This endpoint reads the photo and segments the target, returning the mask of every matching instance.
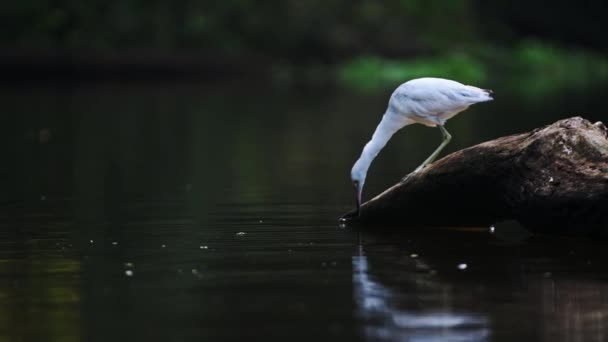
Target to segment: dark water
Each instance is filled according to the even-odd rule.
[[[348,175],[351,166],[384,110],[387,94],[365,95],[334,89],[280,89],[244,83],[213,85],[115,85],[8,87],[2,89],[0,196],[0,341],[188,341],[255,340],[518,341],[602,341],[608,339],[608,251],[605,241],[568,237],[530,236],[515,223],[498,223],[493,234],[485,227],[465,229],[418,229],[411,227],[389,232],[373,226],[363,231],[337,225],[336,218],[352,206],[352,191]],[[533,97],[501,91],[496,85],[496,102],[479,105],[451,120],[447,127],[454,137],[448,152],[506,134],[521,132],[573,115],[607,121],[602,96],[608,88],[594,87]],[[439,144],[439,132],[414,125],[396,135],[372,166],[365,191],[368,198],[390,185],[421,162]]]

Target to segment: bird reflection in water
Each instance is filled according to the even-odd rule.
[[[494,234],[485,229],[477,231],[457,229],[427,230],[417,233],[378,235],[369,233],[359,235],[358,250],[352,258],[352,275],[355,310],[363,334],[370,340],[393,341],[578,341],[608,341],[608,273],[605,266],[608,261],[608,251],[603,240],[595,241],[580,238],[531,235],[515,222],[501,222],[496,224]],[[466,261],[469,267],[460,270],[458,264]],[[366,240],[365,245],[361,241],[363,236]]]
[[[423,342],[436,341],[486,341],[489,337],[488,319],[484,315],[462,312],[454,312],[448,302],[442,307],[429,309],[423,308],[419,309],[404,307],[398,307],[400,294],[396,293],[379,282],[373,279],[369,272],[368,260],[363,250],[363,246],[359,244],[359,253],[352,258],[353,272],[353,287],[358,318],[362,320],[364,333],[367,338],[375,340],[402,340]],[[416,259],[417,264],[422,262]],[[429,284],[432,288],[435,284]]]

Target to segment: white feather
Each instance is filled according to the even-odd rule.
[[[355,163],[351,171],[351,178],[357,181],[362,189],[369,168],[373,160],[390,139],[394,133],[407,125],[418,123],[432,127],[439,125],[443,126],[448,119],[465,110],[472,104],[493,100],[490,90],[481,89],[473,86],[465,85],[455,81],[438,78],[420,78],[411,80],[399,86],[393,93],[390,98],[387,109],[373,135],[371,140],[366,144],[359,159]]]
[[[468,108],[472,104],[480,102],[491,101],[490,91],[481,89],[473,86],[464,85],[458,82],[450,80],[438,78],[419,78],[407,82],[399,86],[393,93],[389,101],[387,113],[398,116],[411,120],[415,123],[420,123],[429,126],[443,125],[447,120],[462,111]]]

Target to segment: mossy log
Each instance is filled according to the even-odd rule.
[[[608,131],[600,121],[594,124],[578,116],[558,121],[550,125],[525,133],[503,137],[455,152],[435,162],[403,183],[399,183],[362,205],[359,217],[354,217],[352,212],[342,217],[351,222],[366,224],[416,225],[483,226],[504,220],[516,219],[531,231],[608,235]]]

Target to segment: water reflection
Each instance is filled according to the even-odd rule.
[[[436,230],[431,232],[393,233],[386,235],[363,233],[358,252],[353,257],[353,294],[365,336],[372,340],[401,341],[507,341],[520,340],[543,341],[603,341],[606,337],[608,322],[608,277],[603,268],[608,256],[602,243],[591,243],[586,239],[560,238],[528,235],[525,239],[517,229],[509,231],[513,224],[497,224],[498,237],[485,229],[471,230]],[[464,270],[456,267],[463,259],[470,266]],[[411,257],[414,250],[417,257]]]
[[[608,315],[608,254],[602,241],[509,234],[510,226],[497,224],[494,234],[481,230],[403,230],[400,234],[364,232],[357,243],[358,232],[335,226],[335,218],[352,206],[352,191],[347,173],[385,106],[386,94],[362,96],[333,89],[308,93],[240,86],[125,86],[105,85],[93,87],[26,89],[5,89],[0,95],[9,114],[1,116],[3,166],[0,170],[0,333],[0,340],[236,340],[249,336],[282,341],[433,340],[556,341],[605,340]],[[526,106],[506,95],[496,99],[495,113],[470,111],[449,123],[458,136],[450,148],[457,149],[504,134],[523,131],[571,115],[563,103],[545,98]],[[369,197],[390,185],[434,149],[436,136],[423,127],[412,127],[383,152],[370,174]],[[587,108],[590,120],[603,120],[603,98],[587,94],[568,96],[568,108]],[[240,89],[240,101],[232,101],[235,89]]]
[[[82,266],[71,245],[55,230],[49,227],[50,234],[38,234],[28,229],[16,229],[3,226],[0,235],[0,340],[11,341],[79,341],[82,333],[81,324],[81,280],[79,276]]]
[[[548,341],[605,341],[608,336],[608,287],[607,282],[591,281],[584,282],[567,279],[563,280],[543,279],[538,283],[540,295],[538,300],[541,307],[541,314],[543,318],[542,333],[543,338]]]
[[[367,338],[392,341],[403,340],[424,342],[448,340],[453,341],[486,341],[489,335],[488,318],[480,314],[460,312],[451,307],[450,295],[448,285],[442,285],[434,281],[431,277],[420,272],[429,268],[421,262],[416,260],[414,267],[419,271],[411,274],[407,281],[415,288],[408,287],[408,291],[397,292],[390,289],[375,280],[370,272],[367,258],[364,253],[364,248],[360,244],[358,255],[353,256],[353,292],[359,315],[365,322],[364,331]],[[421,300],[413,307],[400,307],[400,303],[416,300],[420,292],[437,292],[442,299],[442,303],[438,306],[434,305],[429,307]],[[405,270],[394,270],[399,273]]]

